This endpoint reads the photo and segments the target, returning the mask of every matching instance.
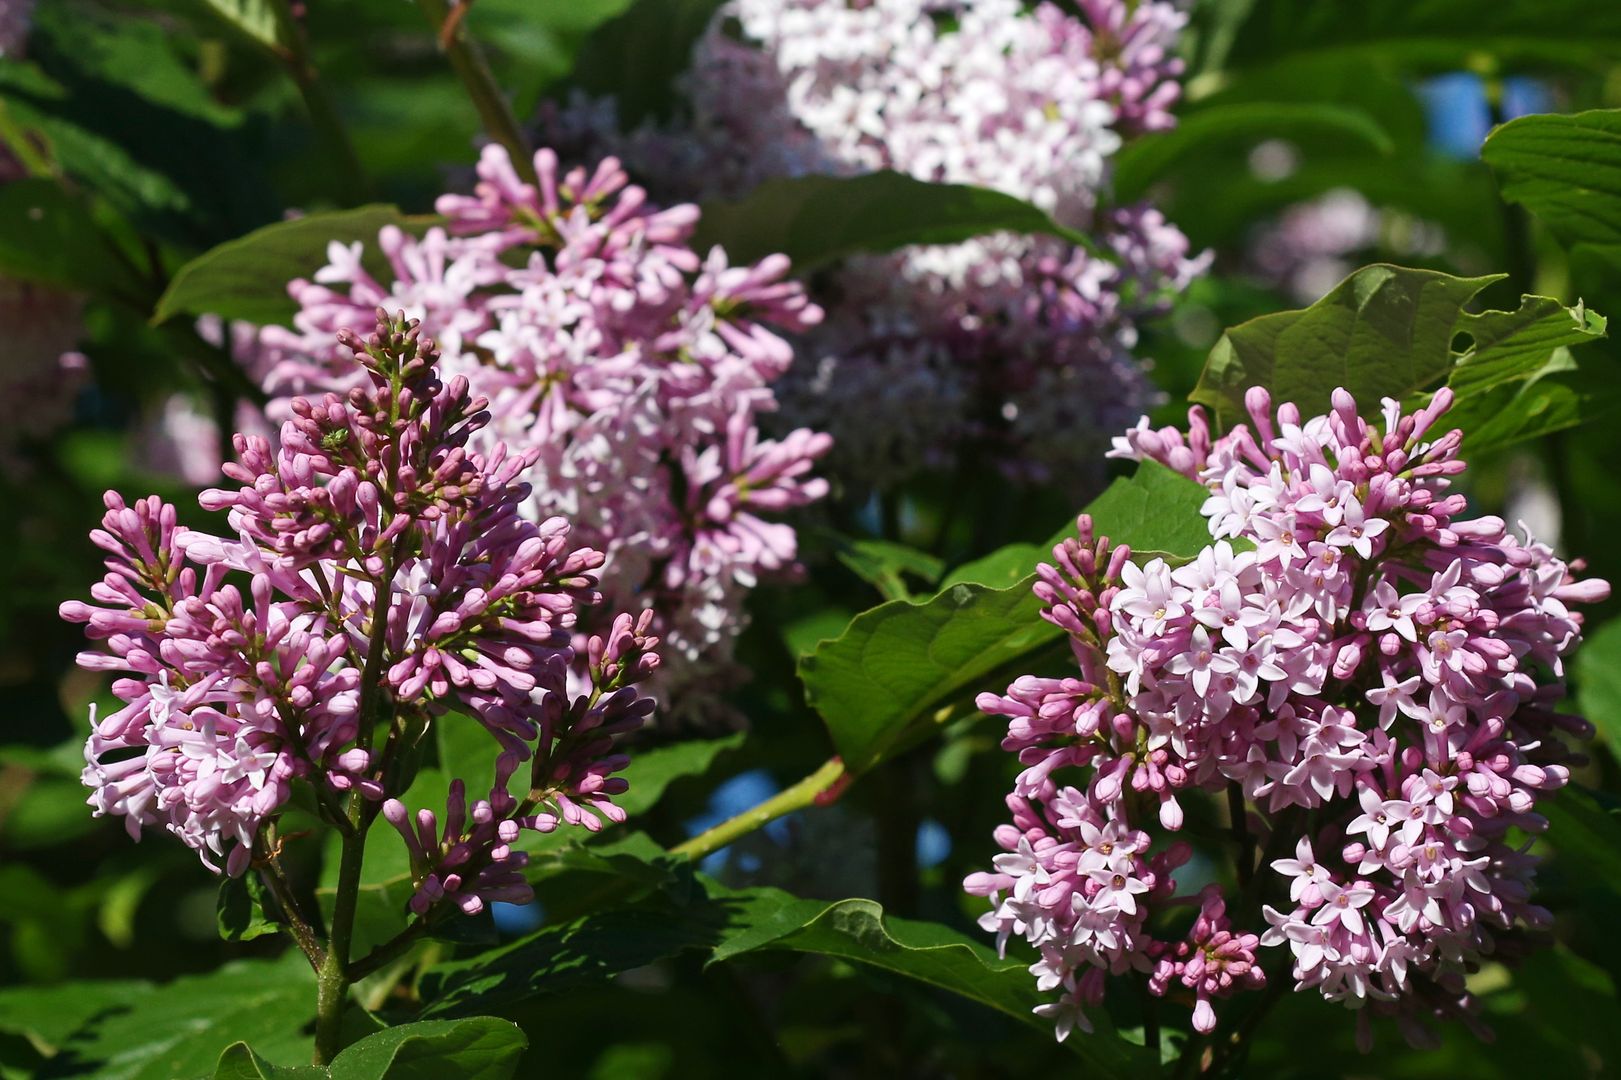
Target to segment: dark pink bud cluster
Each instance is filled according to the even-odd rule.
[[[432,723],[470,722],[446,714],[469,712],[494,734],[498,790],[469,809],[458,785],[441,838],[431,818],[410,835],[420,906],[449,896],[464,910],[515,894],[518,859],[499,845],[511,830],[623,819],[610,799],[625,789],[612,737],[646,721],[653,705],[633,687],[658,667],[647,619],[619,618],[608,638],[586,644],[585,693],[569,694],[577,606],[596,601],[601,553],[572,545],[567,521],[532,522],[521,513],[531,494],[521,476],[532,459],[467,448],[489,416],[464,379],[439,380],[436,348],[412,321],[379,314],[375,334],[344,337],[369,383],[315,402],[298,399],[274,449],[267,440],[237,437],[240,459],[225,469],[240,487],[203,493],[205,508],[227,508],[236,540],[189,530],[155,497],[128,506],[113,492],[95,542],[111,556],[91,603],[68,602],[61,612],[109,650],[80,657],[87,668],[125,672],[113,686],[124,707],[93,725],[84,777],[99,812],[126,815],[131,833],[160,823],[233,875],[250,865],[261,827],[282,809],[296,780],[316,784],[325,812],[339,795],[383,803],[398,818],[398,756]],[[506,794],[502,785],[533,758],[528,794]]]

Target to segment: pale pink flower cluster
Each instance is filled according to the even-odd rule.
[[[293,399],[278,442],[239,434],[225,475],[239,486],[203,492],[203,509],[228,510],[229,532],[219,536],[179,525],[175,508],[153,497],[129,504],[112,491],[95,543],[108,553],[108,573],[87,602],[65,602],[60,612],[107,648],[79,656],[85,668],[121,673],[112,688],[124,707],[92,722],[84,777],[97,813],[123,815],[132,838],[157,825],[179,836],[211,867],[239,875],[259,854],[260,829],[284,808],[295,780],[308,781],[334,824],[353,822],[333,802],[355,791],[393,820],[402,818],[401,759],[432,723],[481,723],[493,735],[494,784],[469,814],[458,786],[441,843],[426,810],[421,837],[410,837],[419,912],[444,899],[472,913],[489,900],[523,898],[522,855],[509,847],[518,831],[624,820],[612,797],[626,788],[612,736],[641,725],[653,706],[633,688],[657,667],[647,621],[622,615],[576,659],[571,642],[578,604],[595,602],[600,553],[574,544],[564,518],[533,523],[519,512],[531,494],[521,478],[534,456],[470,450],[491,415],[463,377],[440,381],[433,344],[402,319],[379,321],[373,336],[341,335],[366,380],[343,395]],[[586,690],[570,692],[570,668],[586,672]],[[507,788],[524,763],[530,764],[518,794]]]
[[[1021,197],[1098,240],[1106,258],[1053,238],[995,234],[974,241],[850,259],[821,293],[830,318],[808,337],[781,396],[794,419],[834,433],[839,471],[867,484],[890,486],[924,467],[945,468],[961,458],[989,459],[1014,477],[1082,486],[1096,473],[1101,440],[1088,434],[1120,429],[1153,394],[1134,356],[1138,322],[1204,269],[1180,233],[1150,206],[1108,207],[1109,162],[1126,137],[1171,126],[1182,62],[1171,55],[1186,17],[1170,3],[1085,0],[1074,15],[1055,4],[1000,0],[734,0],[722,8],[696,47],[686,85],[692,112],[686,122],[619,135],[612,101],[577,101],[553,120],[562,137],[610,147],[685,197],[738,197],[768,178],[893,170],[925,181],[979,185]]]
[[[1060,1035],[1103,997],[1106,975],[1140,971],[1157,995],[1177,981],[1195,992],[1194,1028],[1214,1028],[1213,999],[1265,983],[1256,947],[1288,946],[1295,985],[1364,1011],[1390,1012],[1418,1039],[1421,1018],[1467,1012],[1466,976],[1550,919],[1530,898],[1536,860],[1521,837],[1545,827],[1535,804],[1569,777],[1563,737],[1590,736],[1586,721],[1560,713],[1564,659],[1578,645],[1582,620],[1569,606],[1607,597],[1607,583],[1581,579],[1546,546],[1515,537],[1498,517],[1461,521],[1465,498],[1447,490],[1463,466],[1460,433],[1436,427],[1452,401],[1447,389],[1413,414],[1386,399],[1381,426],[1363,420],[1349,394],[1336,390],[1331,414],[1306,419],[1257,388],[1247,396],[1251,422],[1218,439],[1195,408],[1188,433],[1141,424],[1116,441],[1117,456],[1157,461],[1205,485],[1212,544],[1180,567],[1093,539],[1089,518],[1038,575],[1044,617],[1069,633],[1080,677],[1020,679],[979,706],[1010,719],[1006,746],[1025,766],[1009,799],[1015,822],[999,831],[996,872],[969,878],[966,887],[995,901],[983,924],[1001,936],[1024,935],[1041,953],[1033,970],[1044,989],[1059,988]],[[1220,903],[1208,892],[1190,938],[1168,942],[1147,932],[1144,911],[1184,904],[1168,874],[1189,852],[1154,835],[1182,829],[1188,792],[1224,793],[1263,855],[1239,844],[1240,894]]]
[[[72,350],[82,333],[82,299],[72,293],[0,277],[0,318],[8,328],[7,357],[0,365],[0,472],[22,478],[33,470],[27,453],[30,444],[48,438],[72,420],[74,402],[88,378],[88,361],[83,354]]]
[[[501,147],[484,149],[473,195],[445,195],[437,206],[448,222],[418,237],[392,226],[379,233],[382,274],[374,277],[365,244],[331,245],[328,265],[289,286],[301,308],[292,327],[265,327],[254,364],[273,396],[352,385],[362,374],[345,352],[332,347],[333,332],[366,324],[377,304],[402,309],[435,336],[443,353],[441,367],[489,399],[490,424],[472,440],[483,451],[501,442],[525,452],[530,518],[561,514],[573,521],[578,539],[605,553],[600,582],[610,610],[648,610],[673,662],[664,669],[664,695],[687,709],[732,675],[731,645],[744,622],[743,598],[762,578],[797,570],[796,530],[777,515],[823,496],[827,482],[809,475],[830,437],[802,428],[775,440],[760,437],[759,417],[777,407],[772,387],[794,356],[775,328],[804,329],[821,318],[778,257],[734,268],[719,248],[702,255],[689,245],[699,212],[690,204],[657,210],[611,157],[594,168],[563,172],[550,150],[535,155],[539,184],[522,182]],[[587,619],[586,631],[608,629]]]

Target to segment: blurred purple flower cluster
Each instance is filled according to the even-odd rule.
[[[1097,254],[1054,238],[998,234],[959,244],[908,248],[893,255],[853,257],[817,287],[829,319],[805,337],[801,360],[781,388],[786,413],[793,421],[834,433],[836,469],[858,482],[885,488],[919,470],[987,457],[1010,477],[1083,489],[1096,474],[1103,433],[1129,424],[1153,393],[1134,356],[1138,322],[1204,269],[1183,236],[1150,206],[1109,207],[1110,159],[1131,136],[1172,126],[1181,62],[1171,54],[1186,17],[1170,3],[1085,0],[1074,15],[1050,2],[1029,6],[1014,0],[734,0],[719,11],[695,50],[685,87],[692,109],[685,120],[620,134],[614,101],[577,99],[548,121],[562,143],[609,148],[683,198],[737,197],[769,178],[893,170],[929,182],[973,184],[1019,196],[1095,239]]]

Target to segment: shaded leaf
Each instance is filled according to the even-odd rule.
[[[1442,273],[1380,264],[1356,271],[1310,308],[1259,317],[1227,331],[1212,352],[1190,399],[1213,408],[1223,424],[1243,416],[1243,394],[1253,384],[1268,387],[1274,402],[1294,401],[1307,416],[1328,412],[1333,388],[1346,387],[1366,411],[1386,396],[1412,403],[1444,380],[1457,399],[1447,422],[1464,430],[1468,447],[1475,452],[1583,422],[1613,405],[1614,397],[1599,383],[1577,380],[1578,367],[1568,348],[1605,336],[1605,319],[1579,305],[1573,309],[1547,297],[1526,296],[1516,311],[1467,312],[1464,306],[1497,277],[1459,278]],[[1453,351],[1459,334],[1470,340],[1467,350]]]
[[[460,1020],[419,1022],[381,1030],[344,1049],[333,1060],[328,1070],[333,1080],[437,1080],[450,1075],[462,1080],[506,1080],[514,1074],[528,1043],[521,1029],[510,1021],[489,1017],[477,1017]]]
[[[1614,747],[1621,747],[1621,620],[1612,620],[1600,627],[1584,641],[1574,659],[1574,672],[1579,712],[1595,725],[1599,734]]]
[[[1482,149],[1482,157],[1497,173],[1504,199],[1529,208],[1566,246],[1601,258],[1614,265],[1621,264],[1621,110],[1594,110],[1570,115],[1542,114],[1521,117],[1492,130]]]
[[[668,119],[678,98],[675,85],[679,76],[690,66],[692,49],[721,5],[723,0],[636,0],[626,10],[598,26],[579,46],[570,86],[593,96],[614,98],[621,126],[628,130],[649,119]],[[559,8],[581,8],[593,14],[608,7],[600,0],[585,3],[575,0]],[[613,6],[625,8],[623,1]]]
[[[230,941],[245,941],[280,932],[282,928],[268,912],[274,902],[258,872],[251,870],[235,878],[227,877],[221,882],[217,906],[217,925],[221,938]]]
[[[1581,0],[1540,0],[1536,3],[1503,3],[1482,5],[1472,0],[1367,0],[1354,4],[1304,4],[1289,0],[1254,0],[1237,30],[1227,61],[1234,67],[1268,63],[1283,55],[1311,53],[1318,61],[1333,56],[1360,59],[1371,64],[1399,62],[1409,69],[1451,70],[1466,68],[1482,54],[1504,61],[1551,61],[1561,65],[1609,58],[1621,42],[1621,12],[1612,5],[1594,5]]]
[[[159,322],[183,314],[210,314],[262,324],[289,322],[298,309],[287,293],[287,284],[295,278],[308,277],[327,262],[328,245],[362,242],[374,253],[378,232],[386,225],[405,227],[415,224],[392,206],[375,204],[354,209],[311,215],[266,226],[207,251],[180,268],[156,306],[152,320]]]
[[[53,181],[41,179],[19,179],[0,185],[0,273],[18,280],[67,288],[90,290],[131,287],[132,274],[106,242],[88,207]]]
[[[237,961],[204,975],[184,976],[162,986],[143,981],[74,983],[0,991],[0,1029],[31,1035],[52,1049],[50,1073],[84,1073],[108,1080],[157,1080],[210,1075],[229,1044],[247,1040],[270,1060],[303,1061],[309,1058],[311,1043],[303,1028],[314,1018],[315,980],[301,954],[292,953],[274,961]]]
[[[283,15],[288,8],[271,0],[201,0],[202,6],[214,15],[216,19],[261,46],[279,55],[285,52],[293,45],[295,29]]]
[[[1115,158],[1115,196],[1124,203],[1141,198],[1152,184],[1174,171],[1199,167],[1205,149],[1225,147],[1236,140],[1263,138],[1292,138],[1302,134],[1335,136],[1338,141],[1356,144],[1358,150],[1387,156],[1394,148],[1390,137],[1373,117],[1362,110],[1324,102],[1256,102],[1247,101],[1193,110],[1180,117],[1177,126],[1167,131],[1151,133],[1128,143]]]
[[[716,243],[724,247],[733,265],[752,262],[774,253],[787,254],[799,270],[860,252],[885,252],[913,244],[949,244],[1000,231],[1054,235],[1091,249],[1088,238],[1060,225],[1037,207],[1001,192],[964,185],[927,183],[890,170],[850,177],[813,176],[767,180],[739,201],[705,203],[693,246],[701,251]]]
[[[892,601],[858,615],[839,638],[822,642],[798,663],[808,702],[823,716],[837,749],[851,772],[864,771],[910,743],[919,728],[928,728],[931,714],[963,694],[989,688],[990,674],[1057,642],[1061,633],[1038,616],[1040,605],[1030,591],[1030,575],[1052,546],[1013,545],[948,576],[943,590],[925,601]],[[1207,525],[1198,510],[1208,493],[1200,486],[1151,461],[1129,479],[1118,479],[1088,507],[1099,533],[1150,553],[1163,552],[1175,558],[1189,559],[1210,542]]]
[[[1610,884],[1612,888],[1621,880],[1621,819],[1615,810],[1601,804],[1590,792],[1570,784],[1537,808],[1551,823],[1546,838],[1561,858],[1568,859],[1581,868],[1581,873]]]
[[[859,898],[832,902],[796,898],[777,890],[754,890],[761,900],[773,896],[779,904],[773,911],[758,901],[748,912],[768,911],[764,918],[755,918],[726,937],[713,951],[711,964],[757,950],[786,950],[831,956],[871,966],[969,998],[1047,1032],[1051,1024],[1031,1012],[1043,1000],[1024,961],[999,958],[991,949],[941,924],[888,917],[878,902]],[[1073,1035],[1067,1045],[1092,1067],[1109,1076],[1150,1075],[1157,1071],[1150,1054],[1117,1038],[1103,1016],[1095,1014],[1095,1033]]]
[[[919,579],[926,585],[932,585],[939,580],[945,564],[939,558],[899,543],[875,539],[856,539],[834,536],[834,552],[839,561],[864,581],[872,585],[887,599],[908,599],[912,594],[904,579],[909,575]]]

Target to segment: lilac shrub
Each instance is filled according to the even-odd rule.
[[[1385,400],[1382,426],[1362,420],[1349,393],[1336,390],[1330,414],[1306,419],[1257,387],[1246,396],[1250,422],[1217,439],[1197,408],[1188,433],[1140,424],[1116,441],[1116,456],[1158,462],[1205,485],[1211,544],[1180,567],[1158,557],[1139,562],[1095,532],[1088,516],[1037,573],[1044,618],[1067,632],[1078,671],[1065,678],[1022,677],[978,705],[1010,721],[1004,745],[1025,766],[1007,800],[1014,820],[997,831],[995,870],[967,878],[966,890],[993,900],[981,923],[1004,943],[1017,934],[1037,948],[1036,975],[1061,1039],[1102,1001],[1110,977],[1135,973],[1153,994],[1191,1000],[1198,1032],[1216,1027],[1216,1001],[1286,976],[1262,970],[1269,949],[1285,949],[1293,986],[1359,1011],[1359,1042],[1368,1045],[1370,1014],[1393,1015],[1415,1044],[1426,1039],[1425,1019],[1471,1016],[1466,977],[1489,958],[1513,959],[1551,919],[1530,897],[1538,860],[1525,839],[1546,827],[1536,804],[1566,783],[1573,758],[1566,742],[1592,736],[1587,721],[1562,713],[1564,662],[1580,641],[1582,618],[1570,606],[1604,599],[1610,588],[1493,516],[1464,521],[1465,497],[1448,489],[1463,469],[1460,432],[1440,425],[1452,400],[1446,388],[1415,413]],[[1195,790],[1226,797],[1238,846],[1238,891],[1179,892],[1176,874],[1190,859],[1183,804]],[[1198,916],[1184,936],[1174,912],[1197,906]]]
[[[559,138],[610,148],[684,197],[736,198],[772,178],[893,170],[925,181],[979,185],[1023,198],[1098,241],[1096,252],[1050,237],[997,234],[965,242],[852,258],[817,290],[829,317],[805,337],[802,362],[783,383],[785,410],[798,422],[834,433],[838,471],[865,484],[888,487],[918,471],[985,457],[1014,479],[1083,488],[1095,476],[1102,442],[1086,433],[1118,430],[1139,414],[1153,392],[1134,356],[1139,323],[1204,269],[1181,233],[1150,205],[1109,206],[1110,161],[1126,139],[1172,126],[1181,64],[1172,52],[1187,17],[1170,3],[1085,0],[1073,14],[1052,3],[1026,5],[1014,0],[876,0],[734,0],[719,11],[696,47],[686,85],[692,113],[686,122],[619,135],[614,102],[579,100],[550,120]]]
[[[602,553],[577,542],[566,518],[531,521],[522,513],[532,494],[523,479],[538,451],[475,450],[493,415],[463,376],[441,380],[436,348],[415,322],[378,316],[375,334],[339,334],[364,379],[345,394],[293,398],[277,442],[239,434],[225,474],[234,485],[203,492],[203,509],[226,512],[229,528],[213,533],[180,525],[176,508],[153,496],[130,503],[111,491],[94,543],[107,553],[107,573],[86,602],[65,602],[60,613],[104,646],[78,658],[83,668],[116,673],[113,691],[123,707],[92,720],[83,778],[97,813],[122,816],[132,838],[161,827],[194,849],[209,868],[233,876],[275,863],[267,834],[299,781],[313,786],[326,820],[352,836],[380,813],[401,829],[411,856],[415,913],[478,912],[490,901],[527,899],[517,834],[624,820],[612,798],[627,789],[613,736],[641,725],[654,706],[637,688],[659,663],[647,616],[619,615],[577,653],[572,642],[580,607],[597,603]],[[481,724],[491,735],[492,774],[457,779],[443,824],[428,810],[409,822],[403,803],[403,757],[432,724]],[[489,794],[468,804],[465,784],[476,782]]]
[[[403,309],[440,343],[442,369],[488,399],[489,422],[469,435],[469,447],[488,454],[503,443],[520,456],[527,494],[516,509],[531,520],[568,517],[579,542],[601,552],[602,611],[648,611],[666,651],[660,694],[688,713],[708,710],[716,689],[740,677],[731,658],[745,596],[760,580],[797,571],[797,532],[777,515],[823,497],[828,483],[809,474],[831,443],[827,434],[797,428],[777,440],[760,437],[759,418],[777,407],[773,387],[794,358],[778,329],[804,329],[821,318],[778,256],[751,266],[731,266],[720,248],[701,254],[690,245],[699,214],[691,204],[656,209],[613,159],[564,172],[550,150],[535,154],[536,184],[521,181],[504,149],[484,150],[473,195],[444,195],[437,207],[448,223],[418,237],[390,225],[377,238],[389,273],[373,276],[363,244],[331,244],[328,265],[288,288],[300,307],[292,327],[265,327],[250,362],[282,410],[289,395],[314,389],[342,391],[368,378],[333,334],[363,326],[377,305]],[[611,622],[587,612],[579,633],[608,634]]]

